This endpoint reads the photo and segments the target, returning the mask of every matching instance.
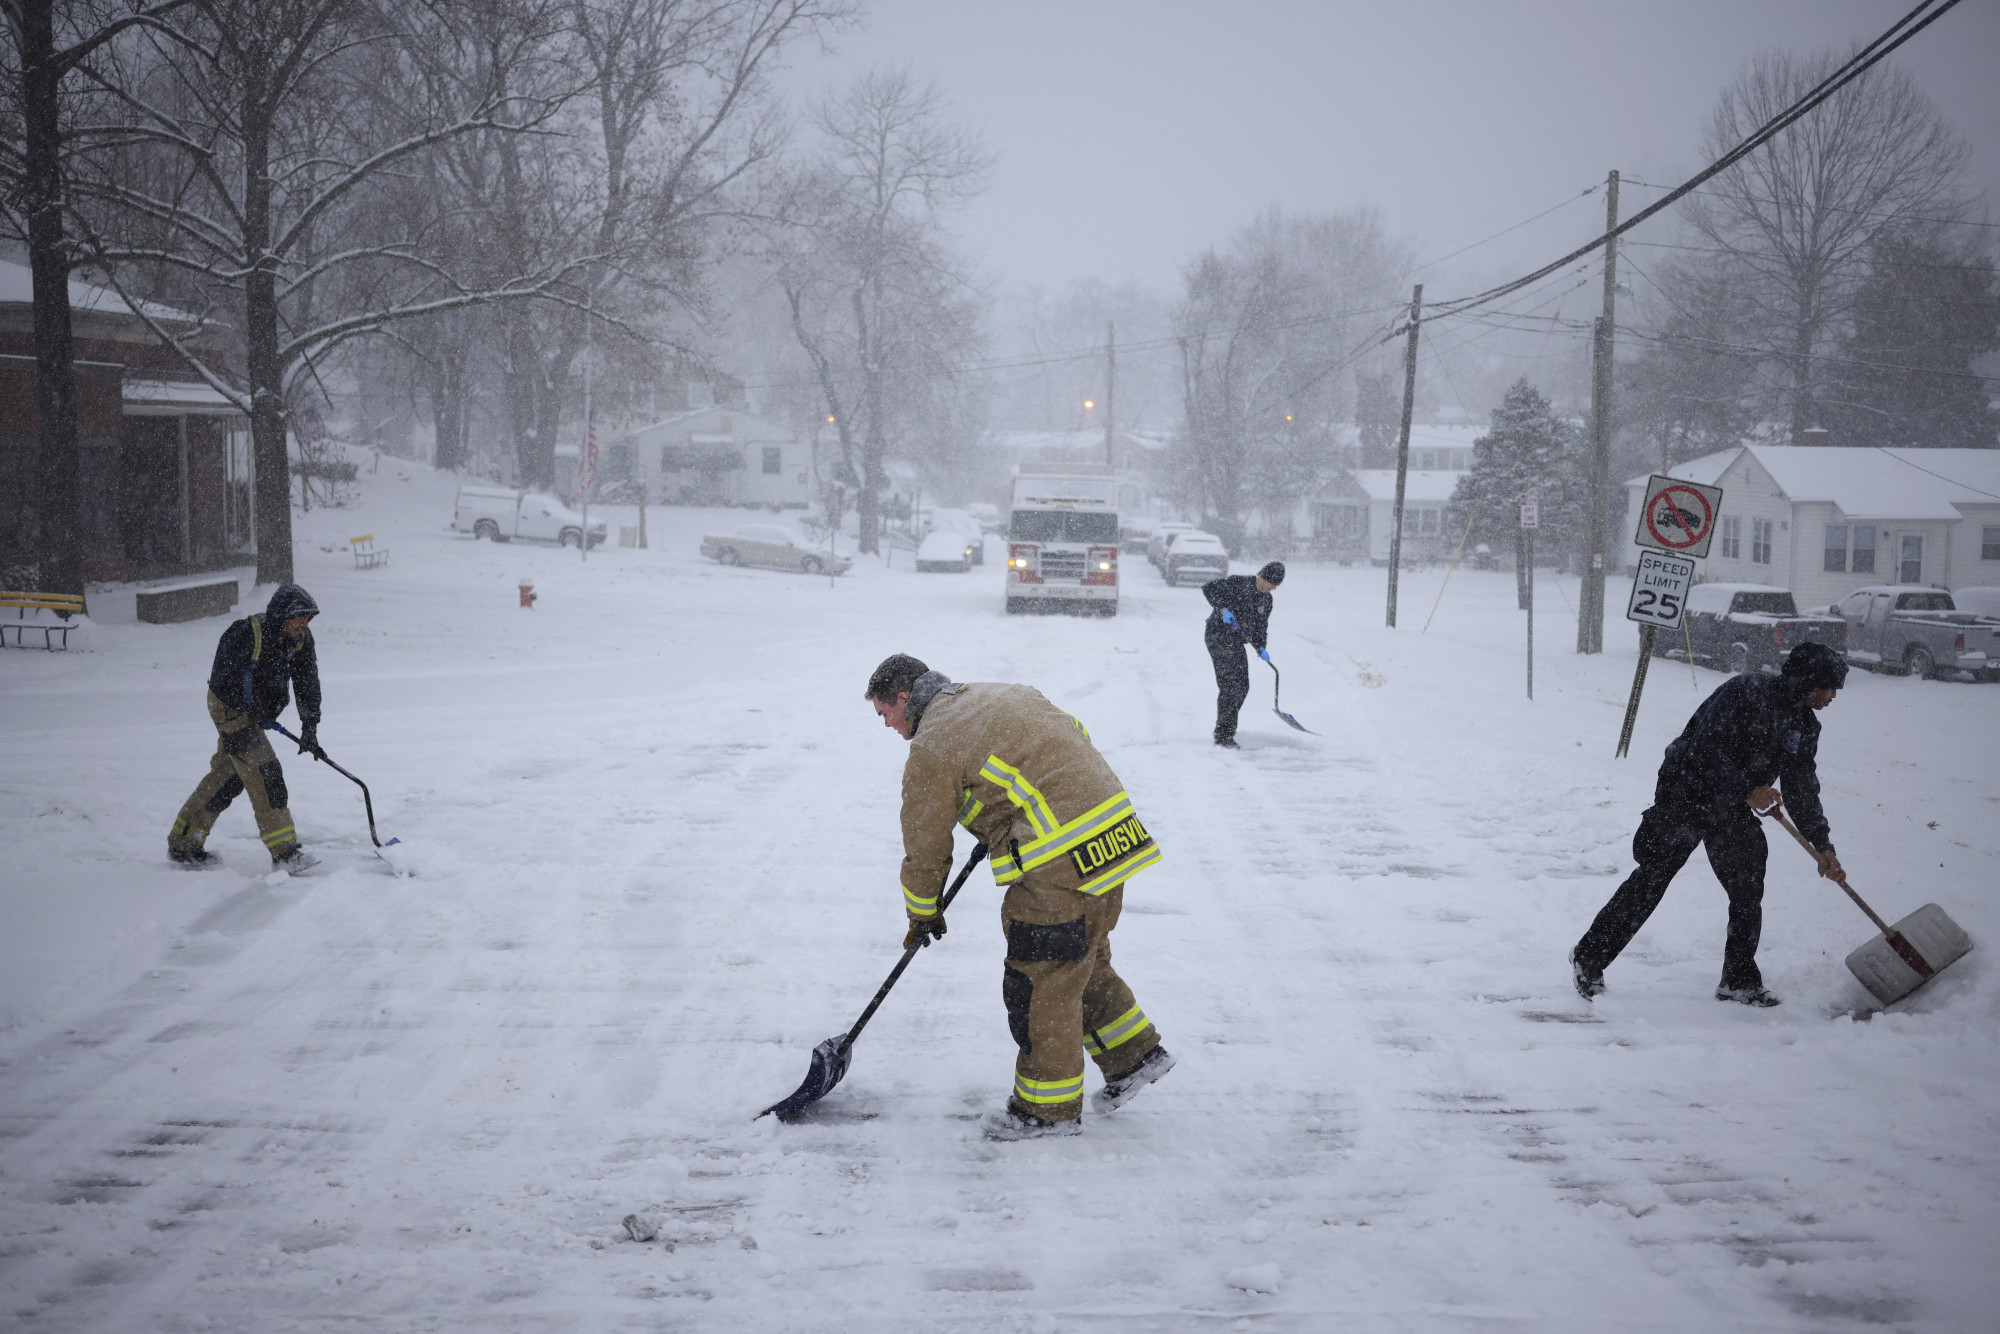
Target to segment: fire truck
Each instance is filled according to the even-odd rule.
[[[1119,593],[1119,552],[1118,485],[1113,469],[1102,464],[1025,464],[1016,478],[1008,532],[1005,608],[1008,613],[1064,610],[1110,616],[1117,613]]]

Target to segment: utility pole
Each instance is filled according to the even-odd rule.
[[[1414,385],[1422,302],[1423,284],[1414,285],[1410,309],[1405,361],[1405,382],[1397,458],[1396,481],[1389,560],[1387,596],[1386,624],[1390,629],[1396,626],[1400,555],[1414,396]]]
[[[1608,174],[1602,314],[1596,322],[1593,341],[1593,445],[1588,514],[1588,558],[1580,594],[1577,653],[1594,654],[1603,652],[1606,567],[1608,563],[1607,514],[1610,486],[1616,275],[1616,230],[1618,210],[1619,174],[1615,169]]]
[[[1105,456],[1107,465],[1115,468],[1117,463],[1114,449],[1115,427],[1115,376],[1116,370],[1115,347],[1115,323],[1107,320],[1107,375],[1105,397]]]

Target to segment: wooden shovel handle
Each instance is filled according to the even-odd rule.
[[[1844,873],[1835,881],[1887,938],[1893,941],[1900,937],[1859,895],[1848,883]],[[1820,852],[1804,837],[1780,807],[1769,812],[1818,863],[1823,866],[1824,862]]]

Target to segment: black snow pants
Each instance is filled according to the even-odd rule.
[[[1698,844],[1705,845],[1711,867],[1729,897],[1728,923],[1720,986],[1753,990],[1763,983],[1754,957],[1759,943],[1767,843],[1756,816],[1743,804],[1724,810],[1661,803],[1647,809],[1632,843],[1637,866],[1599,913],[1575,949],[1576,962],[1589,973],[1600,973],[1615,960],[1659,904],[1667,887]]]
[[[1249,693],[1249,674],[1247,654],[1242,641],[1232,631],[1226,639],[1206,632],[1204,640],[1213,664],[1218,692],[1216,720],[1213,737],[1218,743],[1234,739],[1240,710]]]

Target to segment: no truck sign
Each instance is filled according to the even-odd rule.
[[[1713,537],[1722,496],[1722,489],[1654,474],[1649,481],[1634,540],[1636,545],[1695,558],[1705,558]]]

